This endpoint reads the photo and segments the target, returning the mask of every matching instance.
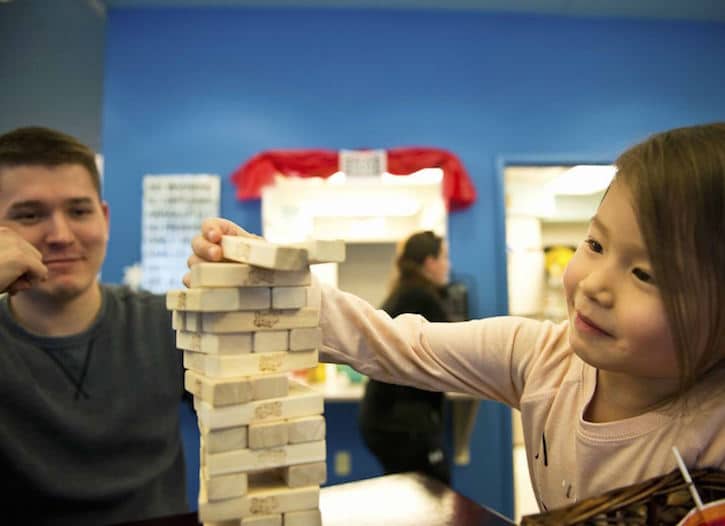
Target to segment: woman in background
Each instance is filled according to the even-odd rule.
[[[413,471],[422,471],[446,484],[450,483],[450,459],[444,447],[444,393],[391,384],[371,379],[367,384],[362,402],[359,422],[365,444],[381,463],[386,474]],[[405,313],[419,314],[432,323],[450,321],[443,302],[444,288],[448,282],[450,264],[446,242],[430,230],[411,235],[403,244],[396,262],[397,275],[389,293],[381,308],[392,317]]]

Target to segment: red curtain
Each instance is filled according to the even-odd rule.
[[[268,150],[255,155],[241,166],[232,174],[231,179],[237,189],[236,194],[238,199],[243,200],[259,198],[263,187],[274,183],[274,178],[277,173],[289,176],[326,178],[338,171],[338,151],[332,150],[312,149],[308,150]],[[440,149],[419,147],[387,149],[387,171],[392,174],[404,176],[424,168],[439,168],[443,170],[442,190],[444,199],[449,210],[458,210],[468,207],[475,201],[476,195],[474,186],[460,160],[451,152]]]

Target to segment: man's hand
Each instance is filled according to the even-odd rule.
[[[10,228],[0,226],[0,293],[14,294],[22,290],[30,288],[38,282],[47,279],[48,270],[42,261],[42,254],[31,244]]]
[[[204,261],[221,261],[223,258],[222,249],[220,245],[222,237],[226,235],[251,237],[261,239],[260,237],[248,232],[231,221],[221,218],[208,218],[203,221],[200,234],[194,237],[192,241],[192,246],[193,254],[188,258],[187,262],[188,268],[196,263]],[[188,287],[190,283],[190,273],[187,272],[183,278],[183,283]]]

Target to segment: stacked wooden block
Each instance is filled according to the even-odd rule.
[[[321,340],[318,309],[308,304],[310,277],[309,264],[344,260],[345,248],[341,241],[313,241],[292,245],[277,245],[255,238],[224,236],[222,247],[225,263],[199,263],[192,266],[190,288],[167,293],[167,307],[173,311],[173,324],[177,332],[177,346],[184,351],[185,388],[193,394],[201,434],[199,519],[207,525],[312,526],[321,524],[319,508],[319,487],[326,479],[325,419],[322,394],[289,378],[289,371],[314,367],[318,364],[318,350]]]

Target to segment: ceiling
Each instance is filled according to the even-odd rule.
[[[250,7],[285,8],[342,8],[409,9],[471,10],[489,12],[528,13],[573,16],[647,18],[725,22],[725,0],[87,0],[88,2],[108,8],[132,7]]]

